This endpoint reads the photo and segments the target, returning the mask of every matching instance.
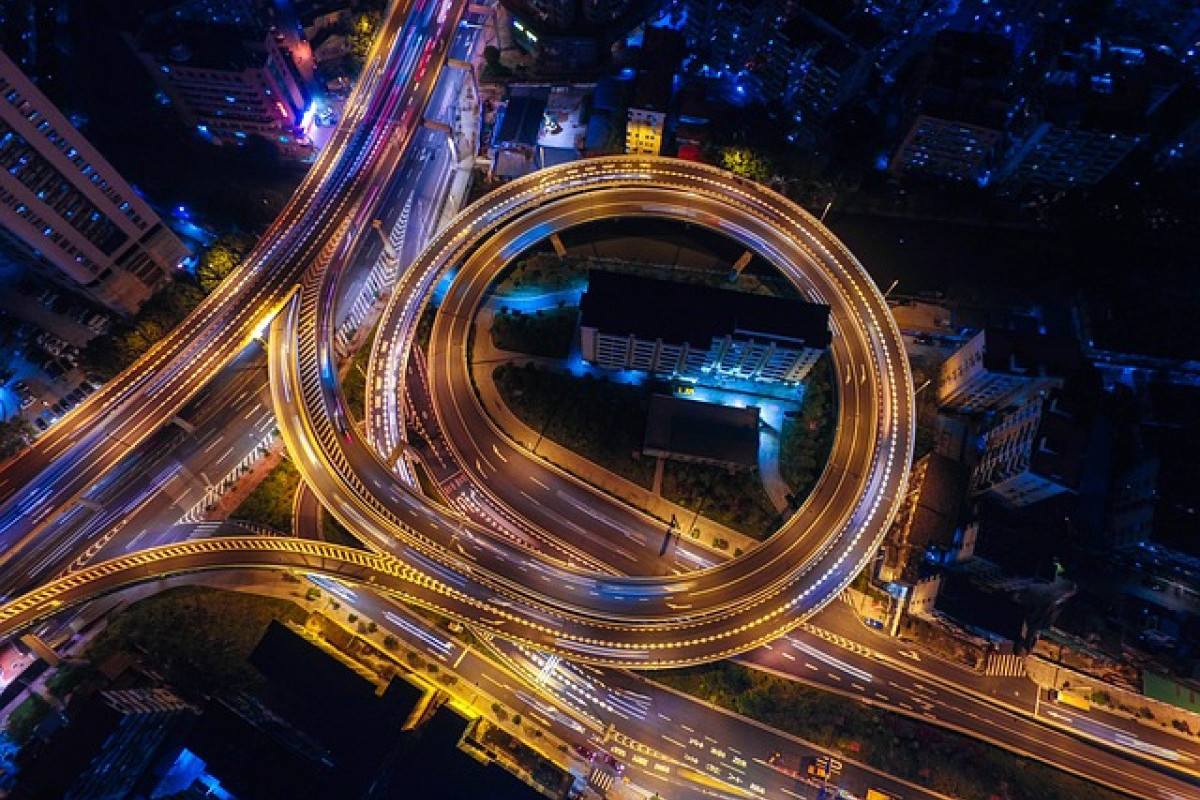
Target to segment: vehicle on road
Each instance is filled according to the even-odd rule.
[[[1051,698],[1060,704],[1070,706],[1083,711],[1090,711],[1091,707],[1090,700],[1083,694],[1064,689],[1051,690]]]

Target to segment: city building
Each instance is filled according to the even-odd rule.
[[[673,95],[675,76],[684,52],[684,41],[678,33],[668,28],[647,28],[643,41],[640,59],[642,67],[635,78],[633,94],[627,112],[625,153],[635,154],[662,155],[668,125],[668,118]]]
[[[650,16],[665,0],[503,0],[502,4],[507,12],[514,41],[528,52],[535,53],[543,70],[566,73],[588,68],[607,61],[609,50],[616,41]]]
[[[210,142],[220,145],[244,145],[252,135],[271,141],[284,155],[305,156],[312,150],[303,128],[308,101],[302,79],[288,55],[280,47],[274,35],[249,17],[239,17],[240,22],[208,22],[179,18],[169,11],[149,19],[137,34],[125,36],[151,77],[176,110],[184,124]]]
[[[719,381],[730,379],[793,384],[801,382],[831,341],[828,306],[599,270],[590,271],[588,288],[581,300],[581,347],[584,360],[603,368],[642,371],[665,377]]]
[[[969,413],[1000,410],[1022,397],[1046,388],[1061,386],[1065,378],[1084,367],[1083,357],[1073,342],[1053,337],[990,328],[979,331],[941,365],[937,389],[938,406],[947,410]]]
[[[1016,108],[1016,96],[1012,89],[1014,65],[1011,43],[1002,36],[944,31],[936,38],[916,81],[915,116],[903,141],[892,156],[888,170],[896,176],[921,175],[952,181],[986,183]]]
[[[974,497],[986,493],[1010,506],[1028,506],[1066,492],[1076,492],[1080,485],[1087,442],[1087,433],[1063,391],[1055,389],[1035,395],[996,416],[985,433],[982,452],[972,474],[969,490]]]
[[[864,87],[874,62],[873,54],[883,35],[874,15],[858,4],[836,0],[799,4],[776,0],[681,0],[677,6],[689,52],[694,54],[694,67],[700,75],[733,80],[740,96],[757,95],[762,99],[779,102],[792,113],[796,125],[814,129]]]
[[[1073,51],[1058,53],[1042,81],[1039,121],[1014,150],[1003,170],[1003,180],[1013,184],[1068,188],[1099,183],[1145,140],[1151,117],[1178,84],[1174,75],[1155,69],[1143,48],[1121,45],[1098,37]]]
[[[198,710],[165,688],[108,690],[73,702],[67,710],[70,722],[53,735],[34,768],[21,777],[15,797],[62,797],[74,800],[122,800],[135,796],[147,796],[181,748],[183,740],[198,716]]]
[[[903,583],[913,586],[921,580],[923,562],[947,563],[958,558],[963,538],[960,522],[962,517],[967,476],[965,468],[959,462],[932,452],[916,462],[910,474],[908,491],[882,547],[883,557],[879,565],[877,579],[886,583]]]
[[[752,470],[758,465],[759,407],[740,408],[656,394],[650,400],[642,453],[648,456],[720,466],[733,470]]]
[[[123,314],[134,313],[190,252],[137,193],[6,56],[0,51],[0,200],[0,236],[10,254]]]

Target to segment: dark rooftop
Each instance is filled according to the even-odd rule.
[[[988,328],[985,332],[984,365],[989,372],[1000,372],[1020,375],[1065,377],[1082,369],[1085,363],[1080,349],[1074,340],[1063,337],[1045,336],[1034,333],[1019,333],[997,328]]]
[[[943,575],[942,588],[936,602],[936,607],[963,623],[1019,643],[1024,641],[1026,633],[1027,610],[1013,595],[988,584],[976,581],[971,575],[955,570],[948,570]]]
[[[538,133],[542,125],[549,94],[548,88],[544,93],[513,95],[508,100],[500,124],[494,137],[495,143],[518,143],[532,146],[536,144]]]
[[[1077,490],[1080,485],[1088,442],[1088,430],[1069,403],[1059,392],[1054,392],[1046,402],[1033,446],[1030,465],[1034,472],[1070,489]]]
[[[807,347],[824,348],[830,344],[829,308],[824,305],[592,269],[589,273],[589,286],[581,301],[581,325],[607,332],[628,332],[644,339],[661,339],[667,342],[706,345],[715,337],[722,337],[735,332],[759,338],[776,338],[800,341]]]
[[[262,43],[266,32],[256,32],[240,26],[231,25],[192,23],[180,24],[168,18],[156,18],[145,25],[133,42],[139,52],[151,54],[159,62],[197,68],[239,72],[251,68],[260,66],[265,62],[266,52]]]
[[[753,469],[757,466],[759,408],[739,408],[682,399],[664,395],[653,395],[650,401],[643,452],[649,455],[659,455]]]

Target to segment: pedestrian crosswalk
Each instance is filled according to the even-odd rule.
[[[829,642],[841,648],[863,656],[872,657],[876,654],[874,650],[853,640],[843,636],[804,622],[799,628],[805,632]]]
[[[601,792],[606,792],[614,786],[615,778],[611,771],[597,767],[593,767],[588,779],[589,785]]]
[[[1024,657],[1012,654],[1001,654],[991,653],[989,657],[985,671],[985,675],[1001,677],[1023,677],[1027,674]]]

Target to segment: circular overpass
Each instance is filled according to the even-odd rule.
[[[679,220],[716,230],[775,264],[806,298],[831,306],[832,350],[839,390],[839,425],[827,467],[804,505],[765,543],[735,560],[698,572],[665,578],[613,577],[565,565],[455,516],[397,480],[378,452],[395,453],[403,441],[398,421],[373,449],[348,422],[337,387],[330,339],[334,274],[312,280],[272,327],[271,380],[279,425],[300,470],[331,513],[372,548],[392,554],[441,587],[425,604],[503,635],[578,660],[646,668],[694,663],[739,653],[793,628],[836,595],[872,556],[902,497],[912,450],[912,388],[903,346],[884,299],[858,262],[832,234],[801,208],[763,187],[710,167],[670,159],[616,157],[584,161],[542,171],[502,187],[463,212],[406,271],[381,322],[368,384],[385,397],[397,398],[415,324],[434,284],[449,273],[454,277],[435,322],[429,349],[433,407],[466,468],[466,449],[475,438],[499,442],[472,390],[467,362],[471,321],[492,280],[511,258],[555,232],[607,217],[650,217]],[[522,471],[546,468],[510,441],[505,462]]]

